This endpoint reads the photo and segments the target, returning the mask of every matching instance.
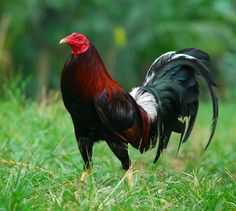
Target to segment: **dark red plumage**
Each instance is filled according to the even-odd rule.
[[[84,159],[85,165],[88,166],[91,160],[93,143],[99,140],[106,140],[108,144],[115,154],[120,158],[124,168],[128,169],[130,163],[127,150],[127,144],[129,143],[136,148],[144,148],[148,140],[147,133],[147,118],[144,110],[137,105],[132,97],[115,81],[111,77],[108,73],[97,51],[93,45],[90,45],[87,51],[79,54],[72,53],[66,62],[63,69],[61,79],[61,87],[62,95],[65,106],[71,115],[74,124],[76,136],[80,150]],[[143,140],[142,146],[140,146],[140,140]],[[68,37],[66,42],[68,42]]]
[[[105,140],[112,151],[120,160],[124,169],[128,170],[130,166],[130,162],[128,154],[128,143],[142,152],[155,146],[159,138],[159,144],[155,160],[156,161],[163,149],[167,147],[170,136],[173,131],[181,134],[180,144],[188,139],[193,127],[196,118],[198,107],[198,83],[195,76],[199,74],[207,83],[211,93],[213,102],[213,123],[212,132],[209,143],[214,133],[218,114],[218,108],[217,99],[212,88],[214,84],[208,72],[207,64],[209,60],[208,54],[196,49],[187,49],[177,52],[170,52],[158,58],[152,65],[148,72],[143,86],[134,89],[131,94],[126,91],[115,81],[111,77],[105,67],[96,49],[86,37],[81,34],[73,33],[59,42],[69,44],[72,48],[72,52],[65,64],[62,72],[61,81],[61,87],[62,95],[65,106],[70,114],[74,125],[75,133],[79,148],[85,164],[85,169],[89,167],[92,157],[93,144],[97,141],[101,140]],[[190,119],[188,126],[185,123],[186,117]]]

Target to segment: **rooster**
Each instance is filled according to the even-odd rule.
[[[192,48],[169,52],[164,54],[155,60],[148,71],[143,84],[139,87],[134,88],[130,93],[121,87],[109,74],[96,48],[85,35],[77,33],[72,34],[60,40],[60,44],[68,44],[72,49],[71,54],[65,63],[61,77],[61,89],[63,101],[66,108],[70,114],[73,122],[75,135],[77,140],[78,146],[84,162],[84,170],[80,181],[86,181],[90,168],[94,143],[100,140],[105,140],[109,147],[120,161],[130,184],[132,184],[132,179],[131,162],[128,153],[128,143],[138,150],[142,153],[158,145],[154,160],[154,164],[167,146],[172,132],[180,133],[179,149],[182,143],[187,141],[192,131],[197,115],[199,103],[199,87],[198,78],[202,78],[206,83],[211,95],[213,106],[213,116],[211,133],[206,148],[209,146],[216,128],[218,115],[218,101],[214,91],[215,84],[213,81],[208,68],[210,60],[208,54],[200,50]]]

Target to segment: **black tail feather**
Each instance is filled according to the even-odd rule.
[[[154,95],[158,104],[158,118],[157,116],[158,127],[156,136],[159,140],[159,143],[154,161],[154,164],[158,159],[162,151],[167,147],[171,134],[173,131],[181,134],[177,152],[179,151],[181,144],[186,142],[189,138],[195,123],[198,111],[199,103],[199,87],[197,79],[197,76],[201,76],[207,84],[211,97],[213,105],[213,113],[211,133],[205,149],[209,146],[214,135],[217,123],[218,113],[218,102],[217,97],[214,92],[214,87],[216,86],[211,77],[209,69],[209,55],[199,49],[188,48],[190,49],[184,49],[177,52],[172,52],[165,54],[157,59],[148,71],[144,85],[142,89]]]

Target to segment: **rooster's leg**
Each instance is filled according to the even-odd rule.
[[[78,143],[79,149],[83,159],[84,163],[84,168],[83,173],[80,180],[82,181],[80,182],[87,182],[87,178],[90,172],[90,167],[92,160],[92,154],[93,144],[90,140],[89,138],[80,138],[78,141]]]
[[[130,166],[131,166],[131,162],[129,158],[128,151],[128,145],[126,143],[122,142],[111,142],[107,141],[108,146],[109,146],[112,151],[121,162],[122,166],[126,173],[127,174],[125,174],[127,178],[130,185],[132,186],[133,184],[132,170]]]

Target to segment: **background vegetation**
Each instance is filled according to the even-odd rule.
[[[236,210],[236,156],[235,113],[236,85],[236,2],[232,0],[151,0],[147,1],[139,0],[77,0],[13,0],[0,2],[0,161],[0,210],[28,210],[32,209],[51,210],[77,209],[86,210],[93,209],[130,210],[139,208],[144,210],[157,209],[181,210],[185,209],[226,210]],[[131,149],[131,156],[134,161],[135,177],[135,184],[132,190],[122,181],[123,173],[119,167],[119,163],[103,142],[95,147],[93,174],[89,178],[89,184],[83,187],[77,183],[77,176],[81,175],[82,163],[74,138],[71,121],[62,104],[59,92],[60,73],[64,63],[70,52],[68,47],[57,45],[60,39],[74,31],[86,34],[99,51],[112,76],[128,89],[142,82],[148,68],[155,58],[167,51],[190,47],[199,48],[209,53],[212,59],[212,71],[217,83],[220,105],[220,119],[214,140],[208,151],[203,154],[203,146],[209,134],[210,114],[211,106],[207,100],[203,102],[193,135],[178,157],[175,156],[178,138],[173,136],[169,148],[157,165],[152,165],[153,151],[143,156]]]
[[[133,162],[134,185],[131,189],[123,178],[124,173],[119,162],[112,153],[104,142],[97,143],[94,149],[93,164],[92,172],[88,179],[88,183],[84,185],[79,182],[83,166],[83,162],[76,144],[73,132],[73,127],[69,116],[65,110],[59,97],[55,96],[40,104],[32,101],[25,101],[21,94],[9,93],[8,99],[0,103],[0,120],[1,124],[0,131],[0,210],[89,210],[182,210],[236,210],[236,142],[235,127],[236,121],[234,104],[228,103],[221,104],[221,116],[214,139],[207,152],[203,151],[209,135],[210,116],[211,104],[202,102],[195,129],[188,142],[182,148],[177,158],[176,153],[179,137],[173,135],[168,147],[157,164],[153,165],[155,150],[149,151],[142,155],[130,146],[129,153]]]
[[[122,0],[113,1],[95,0],[84,1],[64,0],[35,0],[31,1],[25,0],[0,1],[0,80],[4,81],[20,73],[25,78],[30,78],[27,88],[27,95],[42,98],[52,89],[58,89],[60,72],[66,58],[70,52],[69,48],[62,48],[57,44],[60,39],[74,31],[86,34],[99,50],[108,68],[113,76],[128,89],[141,82],[149,66],[157,56],[167,51],[190,47],[202,48],[212,56],[214,73],[220,88],[221,94],[228,99],[236,96],[235,90],[236,68],[236,18],[235,12],[236,4],[234,0],[195,0],[181,1],[169,0],[164,1],[158,0],[151,0],[147,1],[137,0],[126,1]]]

